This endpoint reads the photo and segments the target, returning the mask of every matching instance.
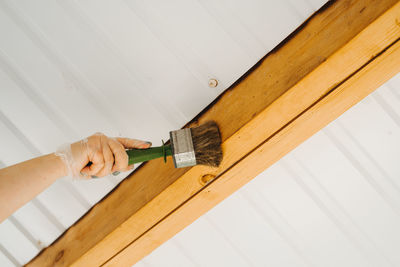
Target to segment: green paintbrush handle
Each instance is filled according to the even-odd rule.
[[[157,147],[153,147],[146,149],[136,149],[126,150],[127,153],[129,158],[129,165],[136,163],[138,163],[148,161],[154,159],[163,157],[165,162],[166,162],[166,157],[172,155],[171,145],[162,145],[164,146]]]

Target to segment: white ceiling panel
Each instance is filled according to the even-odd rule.
[[[29,158],[54,151],[61,144],[77,140],[99,131],[109,135],[133,137],[151,141],[157,145],[168,138],[168,132],[181,127],[196,115],[326,2],[322,0],[267,0],[175,0],[169,1],[109,0],[38,0],[0,0],[0,167],[8,166]],[[400,232],[397,228],[400,222],[400,167],[398,163],[400,147],[400,76],[397,76],[248,184],[134,266],[400,266]],[[18,266],[24,264],[54,240],[125,177],[126,173],[119,176],[90,181],[76,181],[60,180],[0,225],[0,266]],[[209,87],[209,79],[216,79],[219,86]]]

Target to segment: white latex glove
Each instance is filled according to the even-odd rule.
[[[112,173],[115,175],[122,171],[127,171],[133,168],[133,165],[128,166],[128,156],[124,149],[133,149],[131,148],[142,149],[149,148],[152,144],[149,142],[126,138],[111,138],[97,132],[96,134],[75,143],[64,145],[57,150],[55,154],[61,158],[64,164],[69,177],[81,179],[104,177]]]

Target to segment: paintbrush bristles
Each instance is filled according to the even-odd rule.
[[[209,121],[196,128],[191,128],[191,131],[196,160],[196,164],[206,165],[215,167],[219,166],[222,160],[221,138],[217,124],[213,121]]]

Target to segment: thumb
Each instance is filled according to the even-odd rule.
[[[126,149],[135,148],[143,149],[148,148],[153,144],[150,142],[135,139],[125,138],[115,138],[118,142],[122,144]]]

